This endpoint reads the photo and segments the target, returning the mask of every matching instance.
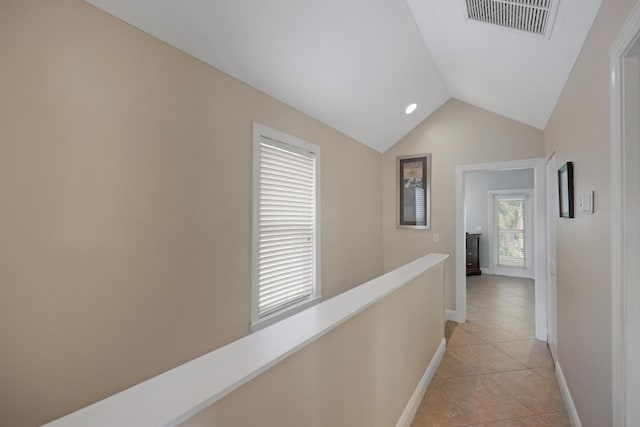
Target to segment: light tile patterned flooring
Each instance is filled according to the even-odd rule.
[[[534,338],[534,286],[532,280],[483,275],[467,277],[467,323],[446,322],[447,350],[440,366],[423,399],[411,427],[460,426],[513,427],[570,427],[555,377],[553,362],[546,344]]]

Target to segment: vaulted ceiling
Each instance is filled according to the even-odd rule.
[[[549,38],[468,19],[466,0],[326,0],[313,2],[298,0],[87,0],[92,4],[381,152],[385,151],[452,97],[538,128],[544,129],[603,0],[559,0],[555,22]],[[405,106],[415,102],[419,106],[413,114],[405,115]]]

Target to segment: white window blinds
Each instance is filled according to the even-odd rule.
[[[500,199],[497,201],[498,207],[498,265],[506,267],[526,268],[525,257],[525,199]]]
[[[313,296],[315,291],[316,205],[316,155],[308,150],[271,139],[261,135],[259,142],[259,192],[257,225],[258,241],[258,280],[257,317],[264,317],[292,304],[302,301]]]

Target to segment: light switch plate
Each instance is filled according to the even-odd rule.
[[[579,206],[581,212],[592,214],[594,213],[594,191],[590,191],[588,192],[584,192],[580,194]]]
[[[476,226],[475,229],[476,232],[481,232],[482,230],[482,226]]]
[[[439,240],[439,235],[438,233],[434,233],[432,237],[434,243],[439,243],[440,239]]]

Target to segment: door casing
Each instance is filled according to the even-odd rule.
[[[465,174],[470,172],[510,170],[519,169],[534,169],[534,186],[533,215],[535,224],[535,334],[537,339],[546,342],[547,335],[546,256],[546,248],[545,217],[546,211],[545,160],[541,158],[490,163],[463,165],[456,166],[456,219],[455,261],[456,265],[456,311],[448,316],[459,323],[464,323],[466,319],[466,255],[465,246],[466,242],[465,229]]]
[[[640,418],[640,367],[637,362],[640,358],[640,337],[637,333],[640,323],[640,262],[640,225],[638,221],[640,214],[640,171],[637,166],[640,161],[640,125],[637,118],[640,113],[640,2],[634,8],[610,48],[610,116],[611,222],[612,351],[612,389],[613,427],[633,426]]]
[[[547,220],[546,224],[547,246],[547,306],[548,328],[548,343],[554,361],[558,361],[557,324],[557,260],[556,237],[556,222],[559,214],[557,176],[557,161],[555,152],[546,160],[547,190]]]

